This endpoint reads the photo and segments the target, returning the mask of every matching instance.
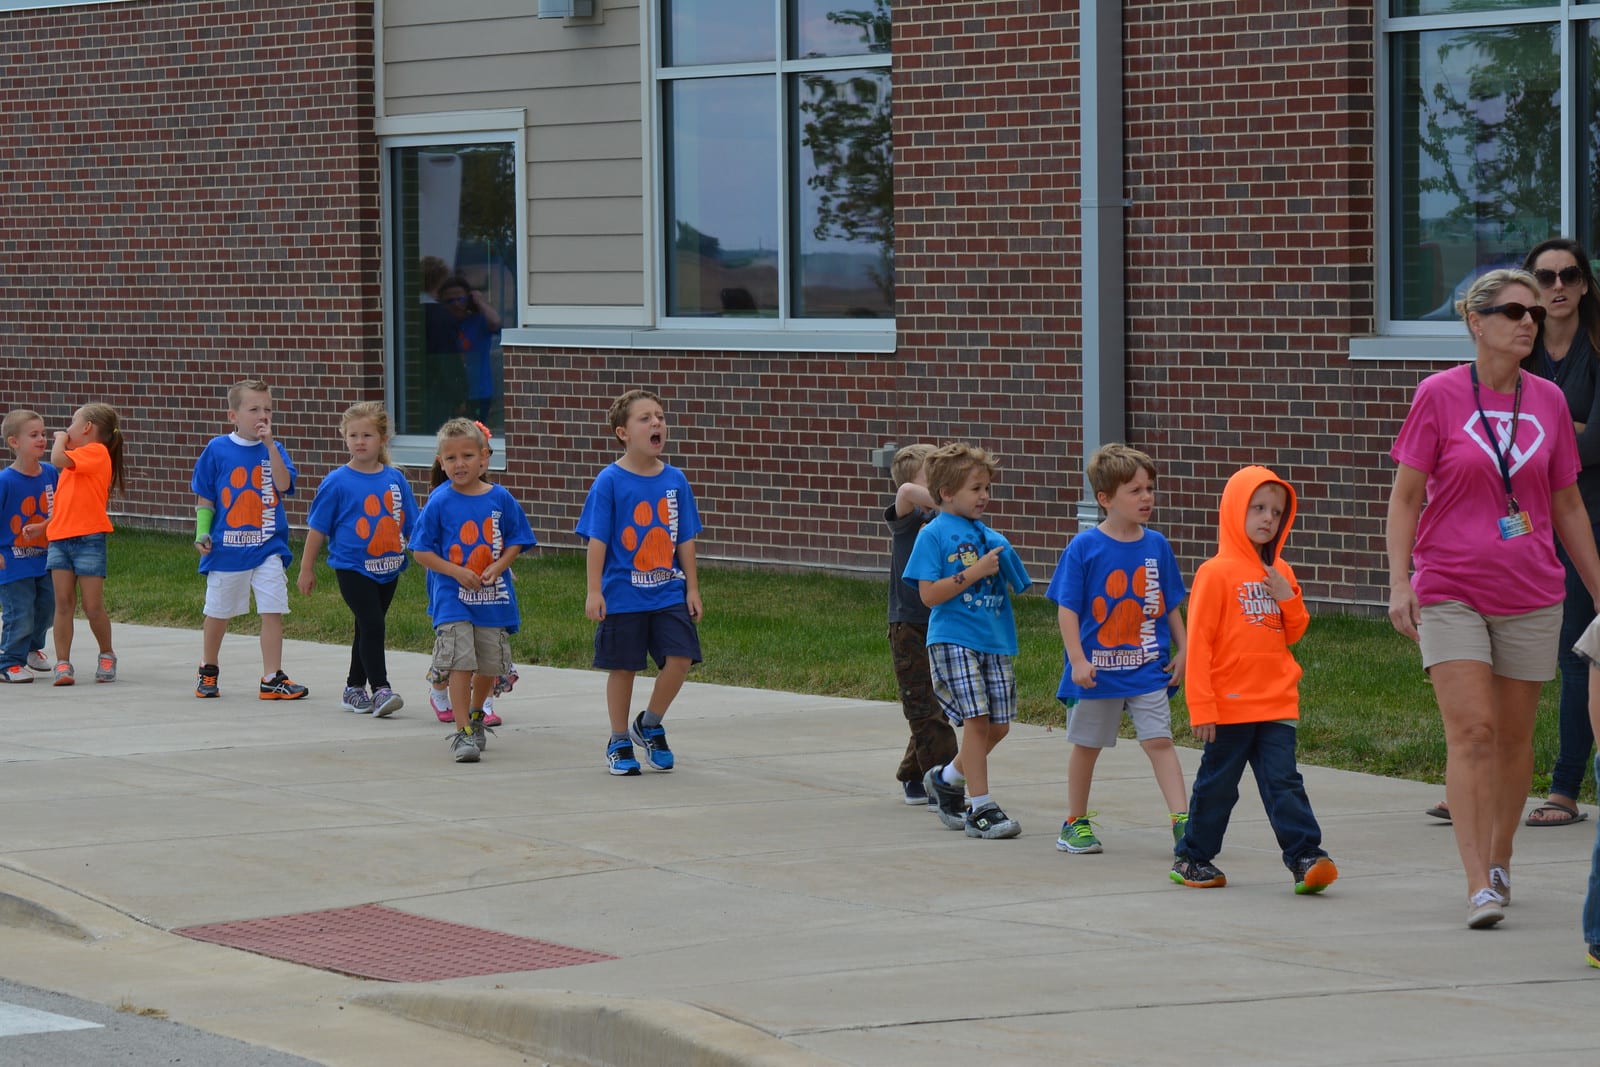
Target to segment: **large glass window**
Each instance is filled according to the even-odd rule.
[[[504,384],[501,330],[516,326],[517,288],[516,159],[511,143],[497,141],[485,143],[405,145],[389,148],[391,314],[393,409],[397,434],[431,436],[446,419],[462,415],[485,422],[498,437],[503,427]]]
[[[889,0],[661,0],[661,55],[657,71],[663,136],[663,307],[668,317],[819,324],[824,320],[892,319],[894,310]]]
[[[1483,270],[1520,263],[1533,245],[1553,236],[1572,236],[1596,254],[1598,236],[1594,189],[1600,173],[1596,36],[1600,5],[1560,7],[1509,0],[1394,0],[1384,26],[1388,79],[1388,161],[1387,306],[1391,323],[1455,320],[1454,302]]]

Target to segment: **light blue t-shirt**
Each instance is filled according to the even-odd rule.
[[[328,564],[335,570],[354,571],[382,584],[395,581],[408,564],[407,543],[414,533],[418,510],[411,487],[400,471],[386,466],[376,473],[361,473],[346,465],[333,470],[319,485],[310,508],[307,525],[328,538]]]
[[[995,547],[1002,548],[1000,572],[971,583],[955,596],[930,610],[927,644],[953,644],[979,652],[1015,656],[1019,646],[1008,587],[1019,593],[1033,584],[1019,558],[1006,539],[982,523],[944,511],[924,526],[917,536],[902,579],[914,586],[921,581],[939,581],[966,569]]]
[[[511,546],[532,547],[537,543],[522,507],[505,488],[495,485],[480,495],[465,495],[446,483],[433,489],[419,518],[411,550],[429,552],[479,573]],[[465,621],[479,627],[500,628],[511,634],[517,632],[521,618],[510,572],[500,574],[492,584],[469,591],[454,578],[429,569],[427,575],[430,620],[435,628],[450,622]]]
[[[1070,662],[1066,662],[1057,695],[1063,701],[1119,698],[1157,692],[1167,687],[1172,677],[1162,670],[1171,657],[1170,613],[1186,598],[1186,589],[1175,556],[1163,535],[1146,528],[1138,540],[1124,543],[1095,528],[1073,536],[1062,555],[1045,595],[1051,601],[1078,614],[1081,648],[1096,670],[1095,687],[1083,690],[1072,681]]]
[[[294,492],[297,471],[280,441],[273,441],[288,471],[290,481],[288,486],[275,486],[266,445],[260,441],[249,442],[235,433],[213,438],[198,459],[190,486],[196,496],[214,501],[215,513],[211,529],[212,550],[199,558],[200,573],[252,571],[271,557],[280,556],[286,568],[292,559],[287,518],[282,498]]]
[[[47,576],[47,536],[43,533],[30,540],[23,537],[21,528],[41,521],[51,513],[58,476],[57,469],[49,463],[41,463],[41,472],[33,476],[25,475],[10,466],[0,469],[0,551],[4,557],[4,568],[0,570],[0,584]]]
[[[601,470],[587,496],[576,529],[578,536],[607,543],[601,590],[608,614],[659,610],[686,602],[687,582],[677,554],[678,546],[695,538],[702,528],[694,497],[684,474],[668,463],[654,476],[639,476],[614,463]]]

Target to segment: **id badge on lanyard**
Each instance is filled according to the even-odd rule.
[[[1476,365],[1471,372],[1474,399],[1477,406],[1481,425],[1488,440],[1501,474],[1505,491],[1507,514],[1496,521],[1501,540],[1509,540],[1531,533],[1532,528],[1531,518],[1525,510],[1521,509],[1513,493],[1510,470],[1506,455],[1501,451],[1497,435],[1493,431],[1479,399],[1479,386]],[[1521,376],[1519,372],[1515,388],[1507,451],[1514,449],[1520,414],[1520,403],[1522,387]]]

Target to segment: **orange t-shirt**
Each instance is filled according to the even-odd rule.
[[[47,528],[48,539],[52,541],[114,530],[107,511],[112,471],[110,454],[104,444],[93,442],[78,449],[68,450],[66,454],[72,461],[72,466],[62,465],[51,518]]]

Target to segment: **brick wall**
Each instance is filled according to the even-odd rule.
[[[6,383],[4,407],[31,405],[62,429],[75,408],[90,399],[111,402],[124,415],[128,466],[127,499],[112,502],[125,524],[193,520],[188,475],[206,439],[226,430],[225,386],[246,374],[274,383],[280,435],[303,472],[318,475],[347,458],[336,434],[337,416],[351,401],[382,397],[378,159],[373,127],[371,2],[301,3],[272,0],[196,1],[42,9],[0,14],[0,54],[0,260],[8,282],[0,292],[0,367]],[[303,521],[308,492],[291,504],[291,520]]]

